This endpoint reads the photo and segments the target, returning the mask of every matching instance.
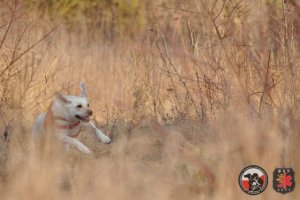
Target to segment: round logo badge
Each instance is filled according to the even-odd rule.
[[[250,165],[242,170],[239,176],[239,184],[242,190],[246,193],[250,195],[257,195],[261,193],[267,188],[268,182],[268,178],[267,174],[264,169],[261,168],[261,167],[254,165]]]

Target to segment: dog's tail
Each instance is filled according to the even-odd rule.
[[[46,116],[46,113],[41,113],[37,118],[33,127],[32,134],[34,138],[35,138],[42,134],[43,132],[43,122]]]

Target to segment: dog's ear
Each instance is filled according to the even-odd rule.
[[[63,104],[69,104],[70,102],[62,93],[58,92],[55,94],[56,99],[58,100]]]
[[[82,82],[81,81],[79,86],[81,91],[81,96],[87,99],[87,90],[85,84]]]

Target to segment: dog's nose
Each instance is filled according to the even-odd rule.
[[[93,115],[93,111],[92,110],[88,110],[87,113],[90,117],[91,116]]]

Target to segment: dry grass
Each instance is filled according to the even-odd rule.
[[[272,173],[275,167],[292,167],[296,172],[296,183],[299,179],[300,165],[297,148],[300,142],[299,133],[299,39],[300,9],[296,1],[246,1],[224,0],[211,1],[201,0],[188,3],[179,2],[156,8],[160,16],[155,15],[147,30],[126,38],[106,41],[105,37],[88,37],[85,33],[69,31],[55,19],[39,21],[35,14],[27,11],[22,3],[17,4],[7,1],[0,3],[0,193],[1,199],[186,199],[250,199],[240,190],[237,180],[240,171],[247,165],[256,164],[264,168],[269,176],[269,187],[254,199],[283,199],[282,195],[272,190]],[[80,139],[95,152],[92,156],[84,156],[74,149],[67,153],[56,143],[49,142],[37,152],[31,140],[31,129],[35,117],[48,106],[54,93],[59,90],[67,94],[78,94],[78,80],[83,80],[88,87],[92,107],[99,127],[114,138],[110,145],[101,144],[92,134],[84,132]],[[295,199],[300,195],[297,187],[294,192],[283,197],[286,199]]]

